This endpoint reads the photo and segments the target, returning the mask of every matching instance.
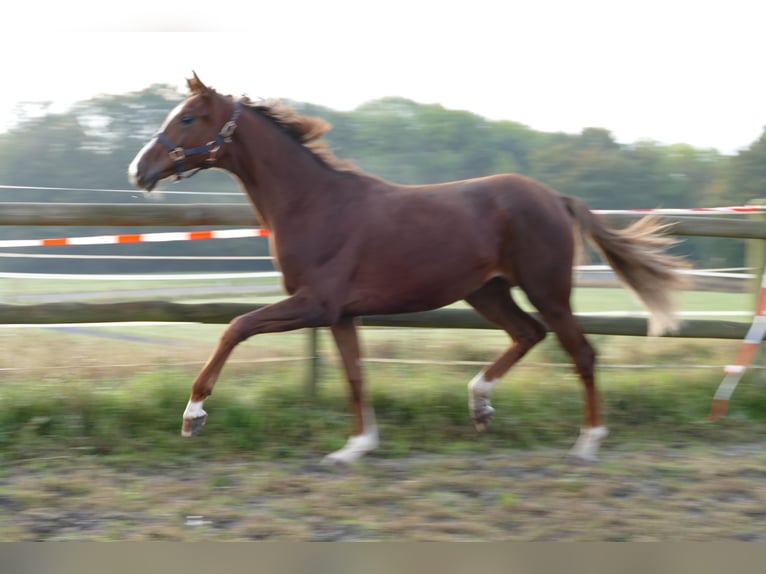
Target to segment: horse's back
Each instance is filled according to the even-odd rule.
[[[527,277],[542,275],[547,270],[552,281],[566,281],[560,270],[571,275],[572,253],[571,221],[557,193],[531,179],[513,175],[499,175],[482,178],[424,186],[390,186],[371,195],[364,209],[359,207],[347,216],[352,223],[358,248],[355,257],[352,284],[352,300],[362,303],[351,305],[348,312],[381,312],[392,307],[399,312],[442,306],[465,297],[493,278],[502,277],[509,285],[524,284]],[[370,299],[378,301],[380,305],[369,306]]]
[[[419,220],[428,220],[438,227],[444,227],[446,223],[454,233],[462,236],[464,240],[469,237],[496,245],[501,244],[518,252],[521,247],[528,251],[539,251],[539,247],[562,249],[567,252],[572,243],[572,220],[560,193],[535,180],[519,174],[501,174],[485,177],[432,185],[399,188],[399,193],[403,195],[398,212],[416,212],[421,215],[413,215]]]

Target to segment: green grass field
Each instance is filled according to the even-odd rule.
[[[129,326],[2,327],[0,335],[0,540],[699,540],[763,540],[763,435],[766,430],[766,386],[762,369],[748,370],[734,396],[726,419],[713,423],[705,420],[724,365],[734,360],[740,341],[634,337],[590,336],[599,356],[597,376],[609,433],[598,466],[571,465],[564,456],[576,438],[582,415],[581,384],[552,336],[536,347],[496,388],[492,400],[497,411],[488,433],[476,434],[468,414],[466,383],[508,345],[506,334],[492,330],[362,328],[366,375],[381,432],[381,447],[350,469],[330,469],[317,464],[323,455],[344,445],[350,428],[347,387],[328,331],[319,332],[320,378],[316,396],[307,394],[308,338],[305,331],[255,337],[236,348],[206,406],[209,422],[194,440],[180,437],[181,417],[193,380],[222,331],[223,325],[174,324]],[[577,312],[641,310],[626,291],[612,289],[581,289],[574,295]],[[680,305],[684,312],[748,310],[746,294],[684,293]],[[263,293],[218,294],[172,296],[173,300],[264,300]],[[38,286],[39,293],[56,295],[56,285]]]
[[[141,294],[145,291],[160,290],[189,289],[208,290],[210,296],[214,296],[216,291],[226,290],[226,297],[231,297],[230,290],[241,287],[242,294],[238,296],[235,291],[233,297],[249,298],[262,293],[263,287],[274,287],[265,293],[277,293],[281,291],[278,278],[241,278],[164,280],[158,281],[134,279],[122,280],[109,280],[99,279],[85,280],[77,279],[47,280],[20,278],[0,278],[0,297],[5,303],[26,302],[33,302],[37,298],[48,301],[67,298],[73,294],[81,294],[83,302],[95,297],[101,300],[143,298],[152,298],[152,294]]]
[[[219,337],[222,325],[173,325],[92,327],[73,331],[15,327],[0,329],[2,392],[0,398],[0,453],[11,458],[70,452],[93,452],[130,457],[132,453],[162,457],[188,451],[190,443],[178,437],[180,418],[193,378]],[[342,445],[348,432],[347,391],[329,334],[321,334],[322,374],[318,397],[310,401],[305,391],[308,368],[305,332],[261,336],[238,347],[207,406],[211,417],[202,435],[193,442],[195,454],[224,453],[243,449],[266,458],[301,452],[326,452]],[[369,382],[383,431],[383,452],[477,448],[476,436],[466,411],[466,381],[507,346],[507,337],[502,332],[447,330],[366,328],[362,334]],[[721,367],[733,359],[740,342],[595,336],[591,338],[599,353],[599,381],[609,422],[623,437],[694,436],[721,378]],[[500,445],[569,444],[582,413],[581,388],[556,340],[549,338],[530,353],[497,390],[494,401],[498,411],[489,434],[478,443],[482,449]],[[766,422],[760,371],[749,373],[735,396],[730,417],[720,425],[730,431]],[[624,289],[576,289],[573,307],[581,313],[615,310],[635,312],[643,309]],[[746,294],[690,292],[680,298],[682,312],[746,311],[750,303]],[[70,292],[104,291],[115,287],[74,281]],[[27,285],[0,283],[4,297],[26,291]],[[37,293],[58,292],[58,286],[36,284]],[[261,302],[281,297],[278,291],[263,297],[243,296]],[[738,314],[730,319],[748,320]]]

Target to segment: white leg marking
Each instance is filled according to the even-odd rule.
[[[203,409],[204,401],[196,401],[189,400],[186,408],[184,414],[184,418],[198,418],[207,414]]]
[[[323,462],[330,464],[335,464],[339,463],[348,464],[359,460],[364,454],[377,448],[379,443],[378,430],[375,418],[374,412],[371,408],[367,408],[363,414],[363,420],[364,430],[362,434],[350,437],[344,447],[324,457]]]
[[[597,455],[601,442],[608,434],[608,429],[603,425],[598,427],[585,427],[581,428],[581,433],[575,444],[569,454],[586,461],[598,461]]]
[[[183,415],[183,419],[188,420],[195,419],[207,416],[207,414],[202,407],[203,407],[204,401],[196,401],[189,400],[189,401]],[[182,431],[182,436],[188,437],[191,436],[191,432],[186,431]]]
[[[480,422],[484,419],[493,415],[495,411],[490,402],[490,398],[492,390],[498,379],[488,381],[484,375],[485,371],[481,371],[468,383],[469,395],[469,409],[473,419]]]

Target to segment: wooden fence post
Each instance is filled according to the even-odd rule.
[[[750,297],[751,308],[755,309],[758,303],[761,289],[761,282],[762,276],[766,262],[766,241],[761,238],[753,238],[746,241],[745,265],[753,275],[753,278],[747,282],[748,293]],[[749,214],[749,219],[766,220],[766,212],[757,211]],[[755,199],[747,202],[748,205],[766,205],[766,200],[760,199]]]

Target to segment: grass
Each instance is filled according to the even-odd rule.
[[[572,465],[550,449],[506,450],[493,454],[470,453],[393,458],[373,456],[349,469],[328,469],[299,456],[283,461],[254,461],[244,456],[222,460],[168,459],[150,466],[94,456],[25,461],[6,466],[0,489],[0,505],[12,512],[0,513],[0,540],[166,540],[189,541],[236,540],[327,541],[543,541],[669,541],[764,540],[763,442],[737,453],[723,445],[704,448],[647,448],[625,451],[605,450],[601,465]]]
[[[488,433],[477,435],[467,412],[466,383],[480,367],[459,361],[487,362],[507,344],[504,334],[487,331],[364,329],[366,356],[393,359],[424,358],[451,364],[366,363],[365,367],[381,431],[381,448],[350,469],[331,469],[317,464],[323,455],[343,445],[349,430],[348,391],[327,333],[321,334],[322,378],[315,400],[304,393],[305,362],[251,362],[276,355],[293,356],[304,351],[305,333],[291,333],[257,338],[238,347],[206,406],[211,418],[197,438],[180,438],[180,420],[193,378],[221,330],[220,326],[187,325],[108,330],[166,340],[166,345],[39,329],[0,330],[2,366],[15,365],[19,371],[0,371],[0,541],[41,540],[239,540],[522,541],[765,540],[763,435],[766,430],[766,392],[761,371],[749,372],[736,392],[726,420],[704,423],[724,363],[730,362],[740,342],[592,336],[600,355],[599,384],[611,433],[598,465],[571,465],[564,456],[576,437],[582,411],[581,387],[554,340],[543,341],[496,389],[492,402],[498,411]]]
[[[226,297],[236,299],[260,297],[263,293],[262,288],[273,287],[274,292],[280,291],[278,278],[235,278],[225,279],[143,280],[64,279],[55,281],[43,281],[36,279],[0,278],[0,297],[7,302],[14,302],[18,300],[28,301],[38,297],[53,301],[59,296],[63,299],[72,294],[81,294],[83,299],[96,298],[100,300],[156,297],[156,295],[140,293],[144,291],[193,288],[201,291],[201,295],[193,295],[201,298],[213,296],[220,300],[220,295],[216,295],[216,290],[221,291],[222,287],[227,290],[241,286],[242,294],[226,292]]]
[[[305,394],[306,363],[289,360],[308,355],[306,336],[300,332],[263,336],[239,346],[227,366],[213,398],[206,404],[211,418],[200,436],[191,441],[179,438],[180,419],[193,379],[222,331],[219,325],[96,327],[80,332],[14,328],[0,329],[0,366],[14,370],[0,371],[0,457],[19,458],[77,452],[129,457],[207,456],[246,452],[255,457],[280,458],[303,453],[323,453],[343,446],[349,426],[347,389],[328,333],[319,338],[323,361],[321,391],[312,401]],[[382,453],[396,455],[413,452],[542,445],[568,446],[580,424],[582,401],[580,384],[569,367],[569,359],[551,337],[533,350],[497,389],[493,400],[498,412],[488,435],[476,437],[468,415],[466,385],[482,364],[492,361],[508,345],[505,333],[492,331],[368,329],[363,332],[365,356],[393,360],[425,360],[450,364],[367,363],[367,371],[383,436]],[[652,436],[685,440],[700,433],[700,421],[707,413],[713,393],[721,378],[721,366],[733,360],[739,341],[702,341],[594,336],[590,338],[599,353],[599,383],[610,425],[625,441]],[[735,396],[729,420],[719,425],[729,430],[766,423],[766,407],[758,373],[750,373]],[[641,306],[622,289],[577,289],[573,305],[579,313],[606,309],[641,310]],[[732,293],[688,292],[680,299],[683,311],[740,311],[749,307],[748,295]],[[33,289],[37,293],[119,288],[127,286],[76,281],[54,284],[0,281],[0,294],[7,296]],[[109,339],[130,333],[134,340]],[[226,282],[246,287],[252,280]],[[644,365],[652,368],[628,369],[625,365]],[[265,359],[283,359],[287,362],[265,363]]]
[[[319,395],[310,400],[303,389],[304,367],[301,363],[228,366],[207,408],[211,418],[201,434],[190,441],[179,436],[180,419],[196,367],[159,367],[136,372],[88,375],[61,370],[34,381],[21,377],[7,377],[0,402],[0,456],[10,460],[78,453],[105,455],[119,459],[160,462],[179,457],[219,457],[246,453],[250,458],[271,460],[308,454],[317,457],[342,445],[348,433],[347,387],[334,358],[326,360]],[[383,439],[380,452],[381,456],[399,456],[417,452],[452,452],[463,448],[487,452],[495,448],[548,446],[568,449],[580,423],[582,404],[580,384],[568,368],[547,366],[532,361],[532,366],[521,367],[497,388],[492,401],[498,411],[488,434],[476,435],[467,412],[466,383],[477,370],[476,366],[376,364],[366,366]],[[695,439],[716,440],[737,433],[753,433],[766,427],[766,394],[756,372],[738,390],[728,419],[715,425],[702,423],[721,375],[719,369],[680,369],[670,362],[685,361],[687,365],[715,359],[708,346],[669,341],[676,351],[658,349],[656,368],[643,370],[602,368],[599,373],[604,406],[613,434],[623,443],[657,440],[682,442]],[[613,358],[632,359],[650,351],[623,345],[626,356]],[[533,360],[557,353],[544,345]],[[615,342],[603,338],[600,347]]]
[[[740,342],[590,336],[599,354],[598,381],[611,434],[598,467],[568,467],[562,457],[575,439],[582,415],[582,390],[563,352],[551,337],[539,346],[496,388],[492,402],[498,411],[488,433],[477,435],[467,412],[466,381],[507,346],[507,336],[493,331],[364,329],[365,356],[396,360],[425,360],[450,364],[366,363],[366,370],[381,432],[381,448],[349,472],[321,471],[316,463],[326,453],[344,445],[349,429],[348,392],[328,333],[321,334],[322,376],[317,397],[310,399],[305,392],[306,362],[287,359],[307,355],[306,336],[300,332],[258,337],[238,347],[206,407],[211,417],[199,437],[180,438],[180,420],[192,381],[221,332],[221,325],[178,325],[172,326],[96,327],[76,332],[13,328],[0,329],[0,369],[0,392],[0,527],[0,540],[56,539],[61,540],[671,540],[764,539],[762,437],[766,428],[766,392],[761,371],[748,371],[733,398],[727,419],[716,423],[704,422],[723,366],[734,358]],[[210,287],[210,293],[172,296],[180,301],[265,299],[249,289],[253,280],[182,283],[76,282],[47,283],[0,279],[0,294],[7,302],[26,294],[101,293],[144,288]],[[643,309],[627,291],[614,289],[577,289],[574,300],[576,312]],[[746,294],[695,292],[680,297],[683,311],[742,311],[753,304]],[[217,285],[242,286],[243,294],[214,294]]]

